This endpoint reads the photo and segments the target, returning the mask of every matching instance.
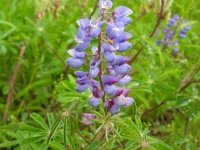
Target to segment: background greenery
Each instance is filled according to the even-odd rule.
[[[114,7],[122,5],[129,7],[133,10],[133,15],[130,16],[133,20],[126,30],[133,35],[131,41],[133,48],[125,53],[132,58],[143,44],[147,43],[147,46],[132,65],[131,75],[134,80],[127,86],[131,91],[131,95],[135,100],[135,104],[127,109],[122,109],[122,113],[111,117],[108,126],[111,131],[106,134],[106,138],[100,142],[97,140],[92,141],[95,131],[95,127],[86,127],[80,124],[81,116],[83,112],[95,113],[102,117],[102,109],[100,106],[95,112],[89,108],[88,101],[90,94],[89,90],[81,94],[74,91],[75,86],[75,79],[73,75],[74,70],[68,67],[65,63],[66,58],[69,57],[66,51],[75,47],[74,36],[76,35],[78,26],[76,21],[82,18],[88,18],[92,12],[96,2],[95,0],[0,0],[0,116],[0,120],[3,120],[3,114],[6,113],[6,104],[9,100],[8,95],[12,94],[6,120],[0,122],[0,149],[35,149],[47,149],[47,140],[51,149],[154,149],[195,150],[200,148],[200,114],[199,110],[200,106],[200,85],[198,82],[192,83],[181,92],[177,92],[181,85],[183,80],[187,79],[185,83],[190,82],[193,78],[198,81],[200,78],[200,73],[198,69],[200,65],[200,27],[199,29],[200,4],[200,0],[174,0],[167,10],[168,14],[163,20],[153,38],[148,38],[156,23],[157,12],[159,11],[158,0],[130,0],[126,1],[122,0],[113,0]],[[188,33],[186,39],[178,39],[180,44],[178,57],[171,56],[171,49],[162,50],[154,44],[156,40],[163,38],[162,28],[167,24],[170,15],[177,14],[183,18],[190,21],[192,28]],[[97,131],[101,129],[104,123],[101,119],[97,119]],[[134,21],[142,12],[146,13],[136,22]],[[152,1],[156,3],[152,8],[146,9]],[[87,143],[80,135],[84,135],[91,142]],[[10,87],[10,83],[14,83],[13,91],[9,91]],[[18,55],[25,49],[23,56]],[[87,70],[87,65],[85,65],[82,70]],[[16,74],[16,80],[11,80]],[[146,148],[144,141],[149,144]],[[61,115],[65,111],[69,114]],[[165,143],[170,144],[170,149]],[[98,44],[95,40],[92,44]],[[17,66],[20,68],[16,71]],[[113,127],[111,123],[115,123]],[[188,78],[188,73],[191,73]]]

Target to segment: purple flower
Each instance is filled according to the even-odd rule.
[[[161,40],[157,40],[156,43],[158,45],[160,45],[164,42]]]
[[[107,94],[112,96],[116,94],[115,93],[117,92],[117,90],[116,86],[112,85],[105,84],[104,89],[106,93]]]
[[[122,96],[124,95],[121,95],[117,97],[116,96],[113,100],[115,105],[116,104],[118,106],[128,107],[128,106],[132,105],[133,101],[134,102],[133,98]]]
[[[110,9],[112,6],[113,5],[111,0],[100,0],[99,3],[100,10],[101,9]]]
[[[83,117],[89,119],[95,119],[96,117],[96,115],[94,114],[83,113],[82,116]]]
[[[179,16],[175,14],[171,20],[169,21],[168,26],[170,26],[170,27],[175,25],[179,19]]]
[[[124,18],[120,17],[116,17],[115,20],[116,23],[121,22],[124,24],[125,27],[126,25],[131,23],[133,21],[128,17],[122,17]]]
[[[176,29],[178,26],[177,22],[181,19],[180,18],[178,15],[174,15],[170,21],[169,22],[168,26],[169,27],[165,26],[163,31],[165,36],[163,40],[157,40],[156,43],[157,45],[162,46],[163,44],[163,48],[171,48],[171,52],[174,56],[177,55],[179,46],[178,41],[176,38],[174,41],[174,37],[176,34],[177,29]],[[183,28],[178,34],[180,38],[185,38],[187,33],[191,28],[190,26],[187,26]],[[185,21],[184,20],[183,25],[188,22],[189,21]]]
[[[129,59],[129,57],[123,56],[116,56],[114,62],[112,62],[112,65],[122,65],[126,63]]]
[[[107,62],[112,63],[115,59],[115,54],[114,53],[115,49],[111,44],[105,43],[102,45],[102,47],[104,50],[104,57]]]
[[[118,47],[117,52],[124,52],[132,47],[132,45],[128,42],[124,41],[126,42],[122,42],[118,43]]]
[[[75,50],[80,52],[85,50],[89,47],[90,43],[90,41],[86,41],[85,43],[78,43],[76,47],[75,46]]]
[[[87,125],[92,125],[93,123],[93,119],[97,118],[96,117],[96,115],[95,114],[91,114],[86,113],[82,114],[82,121],[80,121],[82,124]]]
[[[70,67],[75,68],[79,68],[83,66],[84,62],[84,60],[82,59],[72,58],[68,58],[66,61]]]
[[[76,91],[79,92],[83,92],[89,88],[90,88],[91,92],[94,92],[92,91],[100,89],[100,84],[96,81],[91,78],[89,74],[90,73],[85,73],[81,71],[77,71],[76,73],[75,71],[75,75],[79,78],[76,79],[76,83],[79,85],[76,87]]]
[[[113,114],[118,114],[120,110],[120,109],[117,105],[113,105],[111,106],[113,107],[109,108],[109,112]]]
[[[95,97],[91,97],[93,98],[90,98],[89,102],[90,106],[94,108],[95,107],[99,105],[100,101],[100,99]]]
[[[185,28],[181,30],[179,34],[180,39],[181,38],[185,38],[187,33],[191,28],[190,26],[185,26],[187,27],[183,27]],[[189,21],[184,21],[183,25],[184,24],[188,22]]]
[[[127,64],[123,64],[121,65],[117,65],[113,66],[114,71],[119,74],[122,75],[127,74],[131,68],[131,66]]]
[[[104,91],[100,89],[94,89],[92,92],[93,96],[97,98],[99,98],[103,97],[104,93]]]
[[[127,63],[129,59],[127,56],[116,55],[116,52],[125,52],[133,46],[127,41],[133,36],[129,33],[124,31],[125,26],[129,24],[132,20],[128,16],[132,14],[132,10],[124,6],[120,6],[110,12],[109,11],[113,4],[111,0],[99,0],[99,9],[98,14],[99,16],[97,20],[87,19],[82,19],[77,21],[79,27],[78,32],[75,38],[77,44],[75,48],[68,51],[71,57],[67,59],[67,63],[74,68],[80,68],[85,62],[86,64],[85,58],[91,58],[89,67],[88,72],[78,71],[74,73],[77,78],[76,81],[77,86],[76,89],[77,92],[83,92],[89,89],[92,94],[91,98],[88,100],[90,106],[94,108],[94,107],[98,106],[102,98],[104,102],[107,95],[111,98],[104,103],[104,107],[113,114],[119,113],[121,107],[128,107],[133,103],[133,99],[128,96],[129,91],[121,87],[129,83],[132,79],[127,74],[131,68]],[[88,125],[93,124],[93,119],[96,117],[92,114],[83,114],[83,117],[81,123]],[[85,51],[89,47],[93,40],[98,37],[98,48],[95,46],[92,47],[92,54],[86,54]],[[105,22],[106,28],[106,32],[102,32],[102,26]],[[98,75],[100,83],[95,79]],[[104,61],[107,64],[103,65]]]
[[[102,77],[102,80],[104,84],[112,85],[117,82],[118,79],[116,77],[108,75],[106,75]]]
[[[118,79],[117,83],[122,86],[128,84],[132,79],[130,76],[126,75],[125,76],[119,79]]]
[[[98,75],[99,71],[99,66],[101,62],[101,60],[99,60],[93,59],[90,63],[90,68],[89,73],[92,78],[94,78]]]
[[[124,23],[123,22],[119,22],[117,23],[107,23],[106,32],[107,36],[111,39],[116,39],[117,38],[117,34],[119,31],[123,31],[124,29]]]
[[[85,59],[86,55],[85,52],[79,52],[74,49],[70,49],[72,50],[68,50],[68,53],[74,58],[81,59]]]
[[[132,10],[124,6],[120,6],[118,7],[113,11],[113,15],[117,18],[123,18],[128,16],[133,13]]]

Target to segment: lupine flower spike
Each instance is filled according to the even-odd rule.
[[[73,68],[81,68],[86,62],[86,58],[91,58],[89,65],[88,72],[78,71],[74,73],[77,78],[76,81],[77,85],[76,90],[78,92],[83,92],[89,88],[93,96],[89,100],[89,105],[93,108],[98,106],[102,100],[104,106],[110,113],[115,114],[119,113],[121,107],[128,107],[134,102],[134,98],[128,97],[130,91],[122,87],[127,84],[132,80],[130,76],[127,75],[131,68],[127,63],[129,57],[119,55],[132,47],[130,43],[126,41],[132,37],[132,35],[124,31],[125,26],[131,23],[132,20],[128,17],[132,12],[132,10],[124,6],[120,6],[116,8],[112,11],[109,11],[113,5],[111,0],[99,0],[98,20],[86,19],[82,19],[77,21],[79,27],[77,35],[75,36],[75,40],[77,44],[75,48],[68,51],[71,57],[67,59],[68,65]],[[91,120],[95,118],[91,115],[83,114],[83,118],[82,123],[88,125],[92,124]],[[91,41],[98,39],[98,46],[92,46],[91,51],[92,54],[86,54],[85,50],[89,49]],[[102,68],[102,63],[106,61],[106,68]],[[102,26],[106,26],[105,29],[107,31],[102,31]],[[108,74],[103,75],[102,72],[105,73],[106,72]],[[87,57],[87,56],[91,55],[93,57]],[[106,36],[102,36],[103,33]]]
[[[175,57],[178,53],[179,49],[178,50],[179,44],[177,39],[173,39],[175,34],[176,34],[177,28],[180,25],[181,21],[179,16],[175,14],[171,19],[168,24],[168,26],[165,26],[163,31],[165,35],[163,40],[157,40],[156,43],[158,45],[163,45],[164,49],[166,47],[172,47],[172,53]],[[190,26],[187,26],[179,32],[179,37],[181,38],[185,38],[187,33],[191,28]],[[188,22],[188,21],[185,20],[182,24],[184,24]]]

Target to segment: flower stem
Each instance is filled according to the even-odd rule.
[[[103,104],[105,101],[106,97],[105,96],[104,85],[102,81],[102,74],[103,76],[102,67],[102,62],[99,66],[99,74],[98,75],[101,87],[101,88],[104,92],[104,94],[102,98]],[[102,37],[102,33],[100,33],[98,37],[98,55],[100,60],[101,58],[101,52],[102,40],[101,42]],[[104,10],[102,10],[101,16],[101,20],[105,19],[104,18]]]

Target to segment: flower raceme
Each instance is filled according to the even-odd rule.
[[[77,21],[79,27],[77,35],[75,36],[75,40],[77,43],[76,47],[73,49],[67,51],[71,57],[67,59],[68,65],[73,68],[81,68],[86,62],[86,58],[91,58],[89,65],[88,72],[78,71],[74,73],[77,78],[76,81],[77,85],[76,90],[78,92],[83,92],[89,88],[93,96],[89,100],[90,106],[94,108],[100,104],[102,98],[103,106],[111,112],[109,113],[115,114],[119,113],[121,107],[128,107],[134,102],[133,98],[127,97],[130,91],[122,87],[127,84],[132,80],[130,76],[127,75],[131,68],[126,62],[130,59],[125,56],[121,56],[120,54],[126,51],[133,46],[127,41],[133,36],[131,34],[124,31],[125,26],[132,22],[128,16],[132,14],[132,10],[124,6],[120,6],[116,8],[112,11],[108,11],[112,6],[112,0],[100,0],[99,3],[98,20],[88,19],[82,19]],[[87,54],[85,51],[89,48],[91,41],[97,39],[98,39],[98,46],[93,46],[91,49],[91,54]],[[89,125],[93,122],[90,122],[91,118],[86,115],[83,115],[83,122]],[[105,26],[105,31],[102,31],[102,26]],[[106,65],[102,65],[105,61]],[[107,66],[104,69],[103,66]]]
[[[166,47],[172,47],[172,54],[176,54],[175,55],[179,52],[178,51],[179,44],[177,39],[173,39],[175,34],[176,34],[177,29],[181,23],[181,20],[179,16],[175,14],[171,19],[168,24],[168,26],[165,26],[163,31],[165,35],[163,40],[157,40],[156,43],[158,45],[164,45],[164,49]],[[191,28],[190,26],[187,26],[183,28],[179,33],[179,37],[181,38],[185,38],[187,33]],[[184,20],[186,21],[183,21],[183,25],[189,21]]]

